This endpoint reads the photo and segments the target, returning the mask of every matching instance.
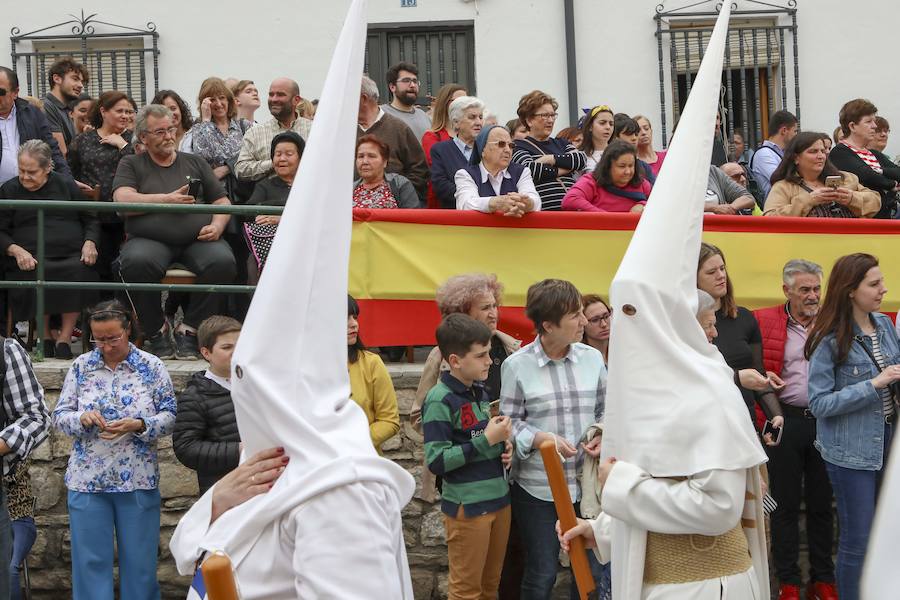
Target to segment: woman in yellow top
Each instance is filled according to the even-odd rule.
[[[378,453],[382,454],[381,445],[398,432],[400,427],[399,412],[396,394],[389,374],[382,360],[378,355],[367,350],[360,337],[358,324],[359,306],[353,297],[348,296],[348,327],[347,331],[348,361],[351,389],[351,397],[364,411],[368,419],[371,439]]]
[[[823,139],[826,134],[811,132],[802,132],[795,137],[787,149],[781,163],[771,177],[772,187],[765,201],[764,216],[825,217],[872,217],[880,210],[881,202],[879,194],[861,185],[856,175],[839,170],[830,163]],[[842,178],[836,187],[825,184],[828,176]]]

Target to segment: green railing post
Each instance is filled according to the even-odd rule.
[[[252,293],[256,286],[229,284],[179,284],[103,282],[73,282],[47,281],[45,270],[45,211],[81,211],[118,212],[123,206],[108,202],[57,200],[18,200],[0,199],[0,210],[33,210],[37,212],[37,239],[35,281],[0,280],[0,289],[22,289],[35,291],[35,333],[36,346],[33,351],[33,361],[44,361],[44,314],[46,309],[45,294],[47,290],[124,290],[147,291],[177,290],[187,292],[220,293]],[[183,205],[136,203],[128,205],[128,209],[140,213],[199,214],[226,214],[250,217],[258,215],[281,215],[284,207],[257,205],[222,205],[200,204]]]
[[[45,268],[45,211],[40,207],[37,211],[37,253],[35,301],[35,341],[34,358],[38,363],[44,360],[43,335],[45,328],[45,298],[44,294]]]

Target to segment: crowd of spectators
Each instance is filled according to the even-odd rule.
[[[268,89],[269,121],[256,121],[260,92],[253,81],[209,77],[201,83],[194,110],[176,90],[162,90],[142,109],[124,92],[105,89],[95,100],[83,94],[91,73],[71,57],[54,62],[46,74],[50,90],[43,99],[19,98],[16,72],[0,66],[0,198],[115,201],[118,212],[46,211],[45,278],[58,281],[159,282],[174,263],[208,284],[256,283],[281,218],[263,215],[243,221],[224,215],[139,213],[129,203],[284,206],[302,158],[318,104],[303,98],[296,80],[274,79]],[[466,274],[451,278],[437,290],[442,319],[417,392],[410,420],[425,440],[422,498],[433,501],[439,488],[447,533],[451,597],[549,598],[557,573],[556,513],[536,447],[548,439],[556,443],[576,510],[590,516],[583,499],[599,493],[579,476],[599,454],[600,437],[592,429],[603,417],[612,308],[599,294],[582,294],[568,281],[548,279],[530,286],[525,308],[538,336],[524,345],[498,329],[503,286],[494,275]],[[732,369],[754,424],[780,431],[760,436],[770,455],[773,554],[781,599],[797,598],[804,579],[797,564],[801,486],[804,479],[810,554],[809,596],[827,600],[854,597],[874,509],[876,492],[893,428],[900,353],[895,328],[877,312],[886,289],[875,257],[855,254],[837,261],[819,318],[822,267],[799,259],[784,265],[785,304],[753,313],[740,306],[721,250],[704,244],[697,270],[701,324]],[[130,598],[159,598],[156,569],[160,503],[157,439],[173,433],[176,458],[196,472],[202,492],[238,466],[241,447],[230,397],[230,362],[247,304],[224,294],[169,294],[165,307],[159,292],[133,292],[117,300],[93,291],[50,291],[41,316],[46,355],[72,359],[71,338],[82,327],[96,348],[74,359],[52,419],[53,425],[74,439],[67,474],[74,598],[113,597],[113,536],[117,539],[120,595]],[[391,66],[384,79],[391,96],[382,103],[376,81],[364,75],[360,86],[353,200],[355,208],[433,208],[473,210],[516,218],[535,211],[643,212],[667,153],[654,147],[652,122],[647,116],[618,113],[604,103],[588,109],[568,127],[558,127],[558,101],[539,89],[522,95],[515,117],[504,126],[462,85],[446,84],[424,108],[417,66],[406,62]],[[869,100],[854,99],[840,109],[835,133],[800,132],[798,118],[783,109],[771,115],[764,144],[750,149],[741,130],[725,141],[718,120],[704,210],[717,215],[897,218],[900,167],[885,154],[890,126]],[[401,428],[396,395],[382,358],[363,345],[358,302],[349,297],[347,341],[351,394],[368,418],[376,451]],[[2,210],[0,216],[5,279],[34,279],[39,225],[34,210]],[[162,359],[202,359],[209,363],[177,399]],[[33,291],[9,292],[7,324],[36,318]],[[32,514],[17,519],[13,578],[34,537]],[[841,524],[837,570],[831,560],[832,487]],[[609,595],[609,569],[592,560],[591,568],[603,598]],[[853,359],[852,377],[842,366]]]
[[[318,103],[301,97],[298,82],[283,76],[270,82],[267,104],[271,118],[256,122],[260,92],[253,81],[210,77],[201,82],[193,110],[184,93],[164,88],[138,112],[135,100],[118,90],[103,90],[95,100],[85,95],[91,73],[72,57],[53,62],[46,74],[49,90],[43,99],[19,98],[17,73],[0,66],[0,178],[5,198],[87,199],[123,203],[284,205],[302,156]],[[381,100],[377,83],[366,75],[361,79],[353,204],[359,208],[436,208],[473,210],[516,218],[533,211],[640,212],[652,196],[653,185],[667,153],[655,147],[651,118],[618,112],[605,103],[587,109],[564,128],[559,122],[558,101],[539,89],[522,95],[514,118],[500,128],[482,101],[459,84],[444,84],[426,106],[416,64],[401,61],[383,75],[390,97]],[[757,148],[748,148],[744,131],[737,129],[727,141],[717,118],[705,211],[719,215],[895,218],[900,167],[884,154],[890,127],[871,102],[855,98],[840,108],[834,141],[826,134],[799,131],[799,120],[787,110],[774,111],[767,124],[767,139]],[[48,260],[55,280],[156,283],[173,263],[195,274],[199,284],[256,283],[277,228],[278,216],[263,216],[246,220],[220,215],[139,214],[122,211],[93,213],[61,211],[52,216],[64,239]],[[171,293],[161,309],[158,294],[138,291],[126,299],[134,305],[146,349],[162,358],[198,359],[197,325],[213,313],[242,319],[248,304],[245,296]],[[25,211],[7,211],[0,218],[8,279],[34,279],[36,235]],[[69,345],[78,312],[95,300],[90,293],[67,294],[61,306],[49,301],[44,319],[45,356],[73,357]],[[9,294],[8,324],[35,318],[32,291]]]

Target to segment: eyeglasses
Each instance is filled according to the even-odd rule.
[[[600,315],[592,318],[588,320],[588,323],[595,325],[607,322],[611,319],[612,313],[610,312],[604,315]]]
[[[500,140],[501,141],[487,142],[490,144],[496,144],[500,149],[504,149],[508,147],[512,150],[514,147],[514,142],[510,141]]]
[[[420,83],[418,79],[414,77],[405,77],[397,80],[397,83],[402,83],[406,84],[419,85],[419,82]]]
[[[558,116],[558,112],[554,112],[550,113],[536,113],[532,116],[546,120],[555,120]]]
[[[177,134],[177,127],[173,126],[172,127],[161,129],[163,128],[152,131],[148,131],[147,133],[156,137],[163,137],[167,135],[174,136]]]
[[[88,340],[93,344],[98,346],[105,345],[111,345],[116,343],[123,339],[125,333],[124,331],[117,336],[104,338],[100,339],[96,339],[92,337]]]

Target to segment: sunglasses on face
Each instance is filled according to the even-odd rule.
[[[9,91],[4,88],[0,88],[0,97],[6,96],[8,92]]]
[[[497,145],[498,148],[502,149],[509,148],[512,150],[514,147],[514,142],[510,141],[500,140],[501,141],[490,142],[488,143]]]

